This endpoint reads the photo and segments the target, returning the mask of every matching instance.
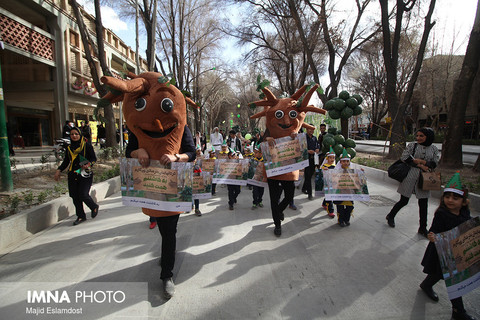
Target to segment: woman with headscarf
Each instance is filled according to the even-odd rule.
[[[401,196],[400,200],[394,205],[390,212],[386,217],[388,225],[393,228],[396,225],[394,219],[399,210],[408,204],[411,195],[415,194],[418,200],[419,210],[419,226],[418,233],[427,238],[427,228],[428,200],[430,196],[430,191],[422,189],[418,187],[418,182],[421,172],[431,169],[435,169],[438,163],[440,155],[438,148],[432,144],[434,140],[434,133],[433,129],[424,127],[416,131],[416,142],[408,144],[401,157],[402,160],[411,165],[411,167],[406,178],[400,184],[397,191]]]
[[[86,141],[82,136],[81,131],[78,127],[73,127],[70,132],[71,145],[67,148],[64,159],[58,168],[55,173],[54,179],[58,181],[60,177],[60,173],[68,167],[68,185],[69,195],[73,200],[76,211],[77,219],[73,224],[78,225],[86,220],[86,215],[84,211],[83,202],[90,208],[92,218],[97,217],[99,206],[94,202],[89,193],[93,180],[93,174],[91,170],[92,165],[96,162],[96,156],[92,145]]]

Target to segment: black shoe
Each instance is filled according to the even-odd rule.
[[[346,221],[344,222],[346,226],[350,226],[350,222],[348,221]]]
[[[99,207],[99,205],[97,205],[95,209],[91,211],[91,215],[92,219],[96,217],[98,213]]]
[[[312,195],[309,195],[308,198],[308,200],[313,200],[314,199]]]
[[[340,227],[345,227],[346,225],[347,224],[343,221],[341,221],[338,223]]]
[[[87,220],[85,219],[87,218],[77,218],[75,222],[74,221],[73,225],[77,225]]]
[[[452,319],[457,320],[473,320],[477,319],[467,314],[466,311],[462,312],[456,312],[454,309],[452,312]]]
[[[308,194],[308,191],[304,189],[302,189],[302,193],[307,194]]]
[[[229,205],[229,210],[234,210],[234,209],[233,205]]]
[[[423,284],[423,281],[420,285],[420,287],[425,294],[432,300],[436,302],[440,301],[438,296],[435,292],[432,287],[429,287]]]
[[[418,234],[419,234],[423,236],[428,239],[428,231],[425,229],[419,228],[418,230]]]
[[[395,222],[393,217],[390,217],[389,213],[386,217],[387,222],[390,227],[395,228]]]
[[[277,225],[274,229],[274,233],[276,236],[280,236],[282,233],[281,226],[277,227]]]

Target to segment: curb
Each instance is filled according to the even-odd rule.
[[[75,209],[73,203],[68,195],[65,195],[48,202],[0,220],[0,255],[10,251],[11,247],[39,232],[75,214]],[[92,185],[90,193],[95,202],[101,201],[120,190],[120,176]]]
[[[388,177],[388,172],[379,169],[363,166],[364,165],[354,164],[363,168],[367,174],[367,178],[373,178],[391,186],[398,187],[399,183],[395,180]],[[469,193],[470,205],[469,205],[471,212],[476,211],[480,209],[480,195],[473,193]],[[431,196],[435,198],[440,199],[443,193],[440,189],[439,191],[431,191]]]

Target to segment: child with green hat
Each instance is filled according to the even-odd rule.
[[[237,185],[227,184],[228,194],[228,200],[229,210],[234,210],[234,206],[237,202],[237,198],[241,191],[241,189],[240,185]],[[230,148],[229,147],[228,158],[229,159],[234,159],[234,160],[238,159],[238,155],[236,151],[234,149]]]
[[[440,205],[436,211],[432,223],[431,227],[427,235],[428,240],[430,241],[427,247],[421,263],[424,268],[423,271],[427,276],[424,281],[420,284],[420,288],[424,291],[429,298],[436,302],[440,299],[433,289],[433,285],[443,278],[442,270],[440,264],[439,259],[435,245],[435,234],[451,230],[467,220],[471,219],[469,207],[468,190],[462,184],[459,172],[457,172],[446,185],[440,201]],[[465,319],[469,320],[474,318],[467,314],[463,304],[462,296],[451,300],[452,307],[452,319]]]
[[[350,218],[354,208],[354,201],[335,201],[337,208],[338,219],[338,223],[341,227],[350,226]],[[335,170],[339,170],[343,172],[350,169],[350,161],[351,157],[348,153],[344,147],[338,166],[335,167]]]
[[[334,169],[336,164],[335,163],[335,157],[336,155],[331,145],[330,147],[330,151],[326,153],[325,157],[321,166],[321,169],[324,170]],[[322,205],[323,208],[327,211],[328,215],[331,219],[335,217],[334,210],[334,206],[333,201],[326,201],[324,198]]]

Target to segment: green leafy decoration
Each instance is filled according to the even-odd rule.
[[[188,97],[188,98],[192,97],[191,93],[187,90],[181,90],[181,91],[184,96],[184,97]]]
[[[252,110],[256,109],[257,107],[258,106],[254,103],[250,103],[249,106]]]

